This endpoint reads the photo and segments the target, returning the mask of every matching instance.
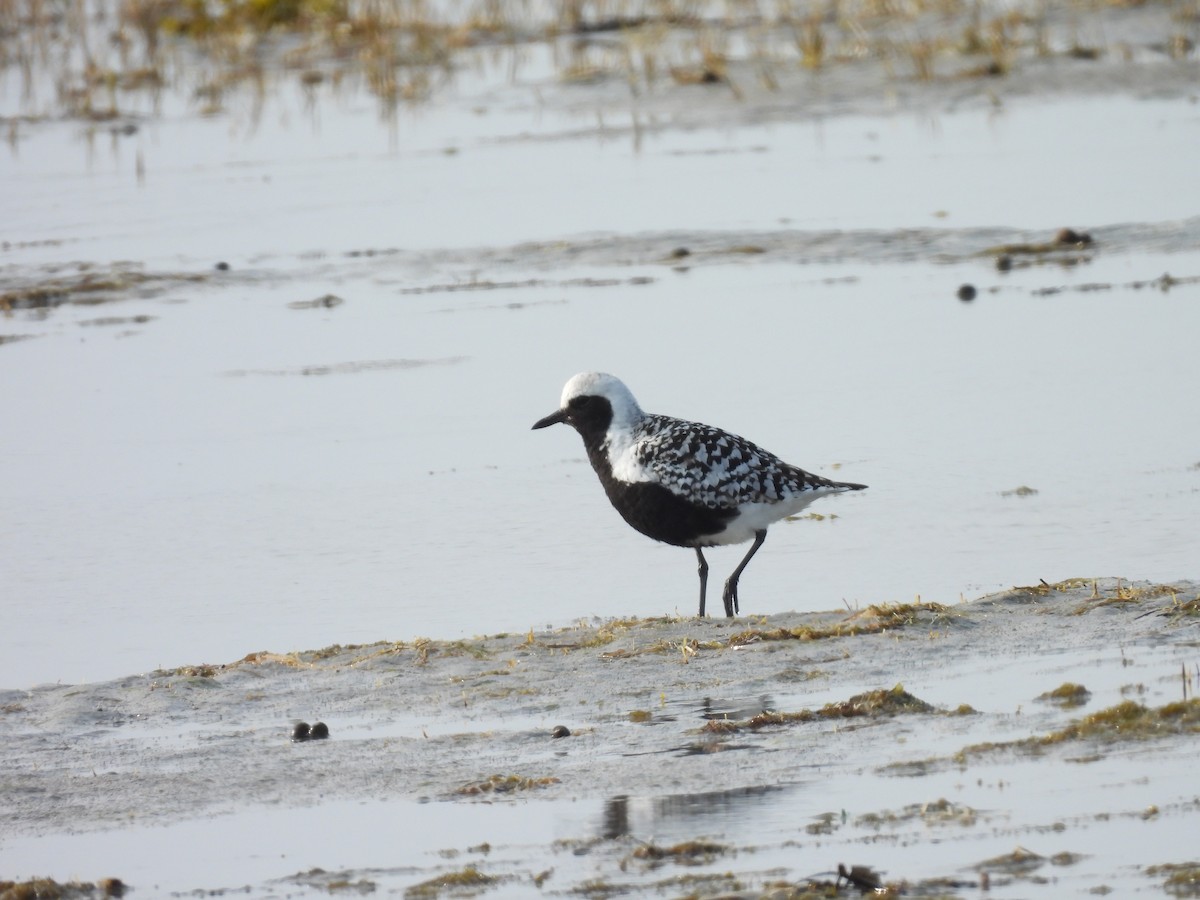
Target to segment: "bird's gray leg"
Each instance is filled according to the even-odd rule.
[[[755,541],[748,552],[724,584],[723,599],[727,617],[733,617],[735,612],[739,612],[738,599],[738,580],[746,566],[764,542],[767,533],[766,529],[761,529],[755,532]]]
[[[696,552],[699,564],[698,571],[700,582],[699,616],[704,618],[706,605],[706,586],[709,567],[703,555],[700,547],[695,547]]]

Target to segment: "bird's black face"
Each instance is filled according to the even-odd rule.
[[[607,431],[613,416],[612,406],[607,398],[596,395],[581,395],[573,397],[565,407],[533,424],[533,429],[538,429],[559,423],[568,423],[581,434],[586,442],[590,440],[598,442]]]

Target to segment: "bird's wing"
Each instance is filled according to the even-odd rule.
[[[833,486],[833,482],[790,465],[746,439],[713,427],[663,416],[648,416],[632,449],[637,462],[656,481],[677,495],[709,508],[732,508],[748,503],[772,503],[788,499],[805,492]]]

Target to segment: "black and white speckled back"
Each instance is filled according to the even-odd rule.
[[[616,477],[631,481],[654,481],[692,502],[714,509],[739,507],[751,503],[774,504],[805,495],[812,499],[824,494],[853,489],[786,463],[770,452],[741,437],[711,426],[660,415],[645,415],[630,430],[628,444],[610,431],[609,457]]]

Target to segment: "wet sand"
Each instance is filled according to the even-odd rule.
[[[1059,896],[1108,885],[1150,884],[1145,866],[1188,862],[1166,834],[1192,834],[1198,812],[1191,756],[1199,721],[1196,642],[1200,585],[1083,580],[1016,589],[948,607],[926,604],[735,619],[599,620],[563,629],[445,641],[423,639],[293,653],[258,652],[226,664],[199,663],[93,685],[51,685],[0,694],[5,750],[0,767],[5,823],[0,870],[33,876],[21,854],[57,859],[76,875],[68,836],[106,831],[114,835],[199,820],[232,829],[266,809],[303,823],[307,809],[338,824],[373,815],[364,802],[423,816],[430,805],[456,810],[433,860],[427,847],[394,847],[339,877],[397,890],[470,867],[495,879],[479,889],[517,897],[531,890],[538,873],[559,867],[553,892],[584,892],[597,879],[623,885],[620,892],[654,897],[660,869],[706,873],[713,881],[689,886],[699,896],[757,896],[783,884],[796,891],[838,863],[876,866],[890,883],[944,880],[937,896],[973,894],[985,870],[994,896]],[[500,822],[486,839],[494,857],[455,839],[478,805],[498,803],[552,818],[566,807],[604,809],[565,837],[589,861],[586,870],[564,862],[558,841],[527,847],[522,828]],[[1153,725],[1071,732],[1091,714],[1131,702],[1148,708]],[[234,862],[208,879],[184,886],[159,873],[160,888],[233,889],[254,866]],[[326,740],[292,741],[294,725],[324,720],[332,735]],[[1041,863],[988,858],[1019,845],[1057,873],[1048,883]],[[303,894],[305,879],[281,862],[275,874]],[[717,848],[665,850],[661,835],[672,845],[704,839]],[[639,797],[661,805],[648,822],[637,819]],[[1129,821],[1146,837],[1133,847],[1120,844]],[[1087,688],[1055,700],[1040,697],[1069,683]],[[276,888],[250,880],[250,896],[274,896]],[[1078,854],[1068,866],[1044,862],[1057,853]],[[137,886],[137,874],[106,870],[89,876],[115,875]],[[503,848],[516,845],[525,851],[507,862]],[[312,891],[328,885],[312,875]]]

